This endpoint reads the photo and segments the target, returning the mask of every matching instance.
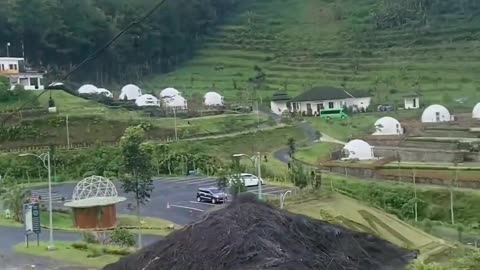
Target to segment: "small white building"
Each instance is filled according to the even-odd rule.
[[[142,95],[142,91],[138,86],[131,84],[129,84],[122,87],[120,96],[119,97],[120,100],[135,100]]]
[[[112,92],[104,88],[99,88],[98,87],[97,92],[99,95],[103,95],[109,98],[113,98],[113,96]]]
[[[480,119],[480,103],[477,103],[474,107],[472,113],[472,118],[479,119]]]
[[[321,111],[325,109],[340,109],[344,107],[352,108],[352,110],[359,111],[365,110],[371,105],[371,96],[368,92],[352,90],[348,90],[332,87],[315,87],[295,97],[289,101],[284,100],[271,103],[271,108],[274,113],[279,113],[279,109],[281,110],[287,107],[290,112],[297,112],[304,113],[307,115],[320,115]]]
[[[390,117],[386,116],[388,117],[383,117],[377,120],[374,125],[375,129],[375,132],[371,135],[399,135],[403,134],[403,128],[402,128],[400,123],[397,119]]]
[[[86,84],[84,85],[83,85],[77,90],[79,94],[86,94],[90,95],[99,93],[98,92],[98,88],[94,85],[90,84]]]
[[[170,87],[163,89],[160,93],[160,97],[163,98],[169,97],[173,97],[181,95],[181,94],[177,89]]]
[[[224,97],[219,94],[220,93],[214,92],[209,92],[204,95],[204,105],[207,106],[223,106],[224,102]]]
[[[289,104],[290,98],[286,92],[276,92],[278,93],[274,93],[272,99],[270,103],[271,111],[276,114],[279,115],[286,111],[289,111]]]
[[[165,105],[165,107],[178,110],[184,110],[188,109],[188,105],[187,100],[183,97],[179,95],[176,96],[163,98],[163,102]]]
[[[422,124],[423,123],[431,123],[448,122],[453,120],[453,116],[450,113],[447,108],[441,105],[436,104],[432,105],[431,105],[425,109],[421,117]]]
[[[370,160],[375,159],[373,151],[373,147],[363,140],[356,139],[347,143],[343,148],[344,160]]]
[[[0,57],[0,76],[4,76],[9,78],[10,85],[12,91],[17,85],[21,85],[26,90],[44,90],[43,79],[43,73],[36,71],[30,69],[25,66],[24,58],[10,57]]]
[[[136,105],[140,107],[153,106],[159,107],[160,105],[159,99],[152,95],[148,94],[143,94],[145,95],[142,95],[135,100]]]
[[[412,93],[410,94],[404,95],[404,108],[407,109],[416,109],[420,108],[420,95],[416,93]]]

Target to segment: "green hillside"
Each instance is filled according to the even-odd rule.
[[[476,1],[439,1],[434,5],[424,8],[421,4],[433,1],[415,0],[282,0],[245,1],[240,12],[230,18],[227,23],[206,39],[203,47],[196,53],[195,57],[171,73],[153,77],[146,81],[147,86],[157,89],[172,86],[182,89],[185,95],[215,89],[230,99],[246,99],[255,88],[265,99],[278,89],[285,89],[293,95],[313,85],[329,85],[341,87],[368,89],[374,94],[376,102],[399,103],[404,92],[421,91],[424,103],[438,102],[454,107],[470,107],[480,99],[478,88],[480,65],[480,54],[477,49],[480,45],[480,25],[476,15],[480,9]],[[258,66],[265,75],[262,79],[251,81],[260,71],[253,66]],[[424,9],[416,11],[417,5]]]

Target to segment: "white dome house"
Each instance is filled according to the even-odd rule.
[[[204,105],[207,106],[223,106],[224,97],[219,94],[220,93],[214,92],[209,92],[204,95]]]
[[[98,88],[97,91],[98,94],[106,96],[106,97],[113,98],[113,94],[111,93],[112,92],[104,88]]]
[[[450,113],[447,108],[441,105],[435,104],[431,105],[425,109],[422,115],[421,119],[422,123],[433,123],[444,122],[448,122],[452,120],[452,117]]]
[[[145,94],[137,98],[135,102],[137,106],[141,107],[150,106],[155,106],[159,107],[160,106],[160,102],[159,101],[155,96],[149,94]]]
[[[477,103],[473,109],[472,114],[472,118],[479,119],[480,119],[480,103]]]
[[[124,99],[131,100],[136,100],[138,97],[142,95],[142,93],[141,89],[137,86],[132,84],[127,84],[129,85],[126,85],[121,89],[121,93],[119,97],[120,100],[126,100]]]
[[[169,87],[164,89],[160,92],[160,97],[163,98],[169,97],[173,97],[181,95],[181,93],[177,90],[174,88]]]
[[[370,160],[374,159],[373,148],[366,141],[356,139],[349,142],[344,146],[343,151],[345,155],[344,159],[349,160]]]
[[[98,93],[98,89],[95,85],[89,84],[85,84],[78,89],[78,93],[81,94],[96,94]]]
[[[183,97],[179,95],[177,96],[176,96],[168,98],[164,98],[164,100],[166,107],[170,108],[179,109],[181,110],[188,109],[188,105],[187,100]]]
[[[375,132],[371,135],[399,135],[403,134],[403,130],[400,123],[397,119],[390,117],[386,116],[388,117],[383,117],[377,120],[374,125],[375,129]]]

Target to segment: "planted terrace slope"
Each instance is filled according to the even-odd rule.
[[[368,18],[378,1],[366,0],[282,0],[246,1],[243,11],[233,16],[229,22],[206,40],[205,45],[193,59],[172,73],[160,76],[150,81],[151,86],[172,86],[180,88],[187,96],[193,92],[203,92],[214,88],[229,98],[245,98],[238,89],[249,88],[248,78],[255,76],[254,65],[260,66],[266,74],[266,83],[259,88],[264,97],[270,97],[273,92],[284,88],[294,95],[313,85],[345,86],[371,89],[380,102],[401,102],[402,91],[409,92],[418,87],[424,95],[421,102],[441,102],[445,105],[460,105],[454,100],[465,97],[480,97],[477,90],[480,68],[480,54],[477,48],[480,35],[480,24],[461,15],[453,14],[445,19],[445,23],[414,30],[374,30],[363,32],[354,29],[362,27],[369,29],[375,28]],[[473,98],[461,101],[471,108],[477,100]]]
[[[403,269],[416,254],[397,247],[385,241],[368,234],[352,232],[325,222],[279,210],[256,200],[253,194],[245,194],[225,208],[208,214],[204,219],[170,235],[165,239],[150,246],[111,265],[106,266],[103,270],[131,270],[135,269],[150,270],[181,270],[185,269],[196,270],[205,269],[218,270],[281,269],[304,270],[302,269],[358,270]]]

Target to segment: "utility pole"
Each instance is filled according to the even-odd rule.
[[[413,172],[413,176],[414,194],[414,208],[415,222],[418,223],[418,206],[417,197],[416,180],[416,170],[414,167]]]
[[[69,130],[69,117],[70,116],[66,115],[66,125],[67,141],[67,149],[70,149],[70,145]]]

